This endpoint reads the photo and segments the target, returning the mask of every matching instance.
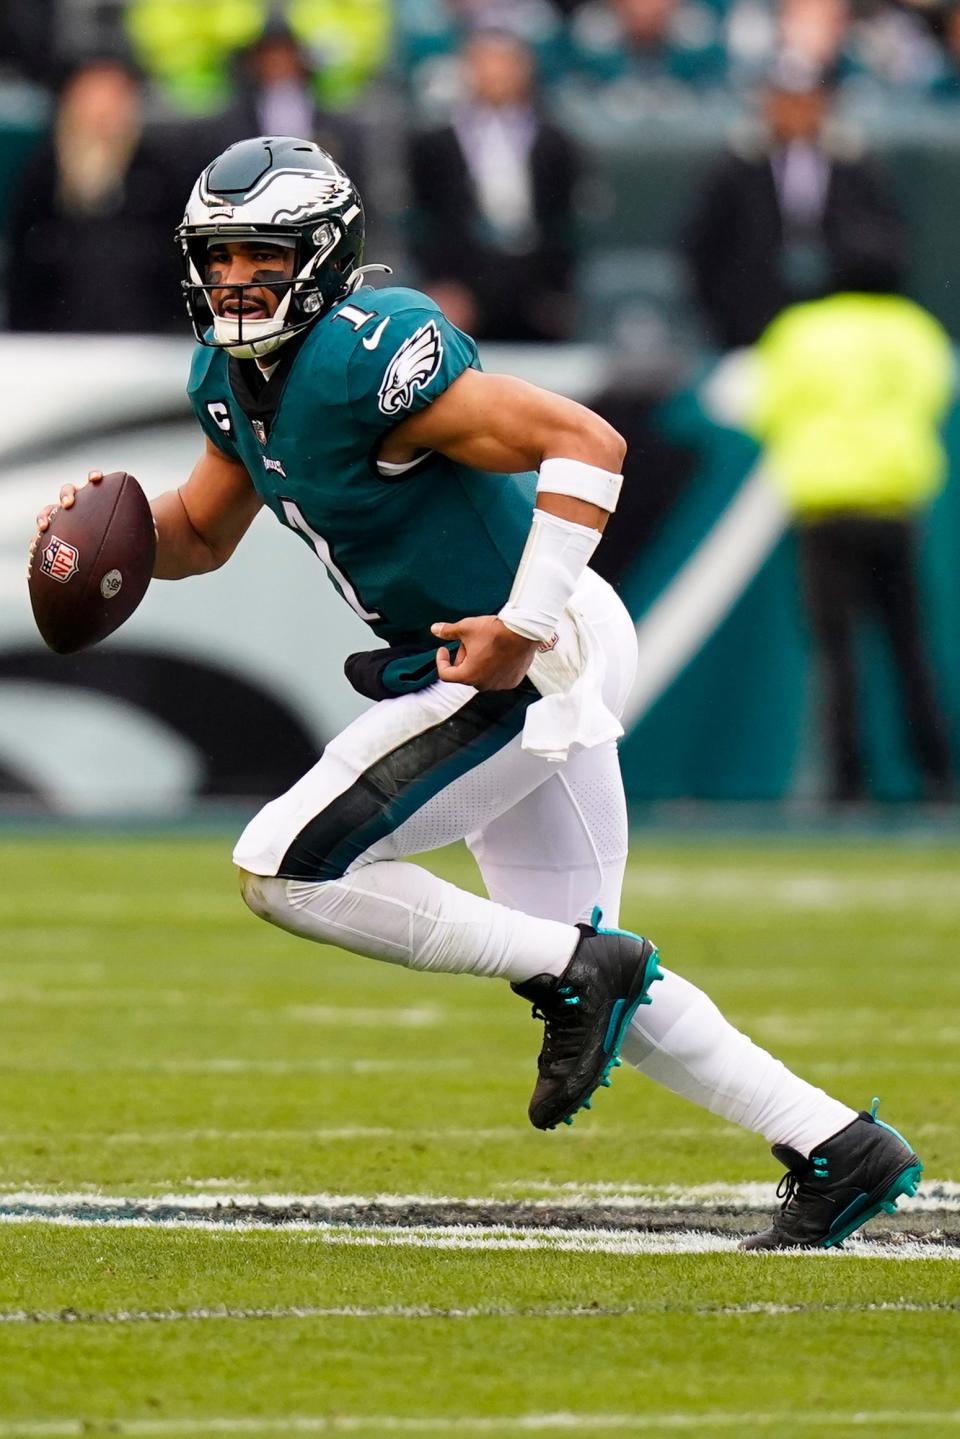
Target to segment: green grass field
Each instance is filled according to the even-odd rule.
[[[674,1187],[768,1183],[771,1209],[779,1171],[763,1142],[687,1105],[625,1069],[570,1131],[540,1135],[525,1120],[540,1030],[505,986],[472,978],[416,975],[297,941],[256,921],[238,900],[228,839],[19,838],[10,830],[0,844],[0,1217],[0,1407],[0,1436],[357,1434],[366,1435],[741,1433],[935,1435],[960,1432],[960,1270],[954,1257],[872,1257],[853,1251],[805,1256],[637,1251],[630,1230],[601,1243],[541,1232],[514,1249],[510,1232],[332,1225],[241,1229],[119,1224],[110,1207],[83,1216],[77,1195],[142,1201],[176,1194],[199,1206],[237,1196],[397,1196],[593,1204]],[[960,843],[659,842],[650,835],[636,843],[621,921],[658,939],[666,962],[706,988],[731,1018],[801,1072],[860,1108],[882,1095],[882,1114],[919,1148],[930,1183],[960,1179]],[[72,1207],[72,1225],[12,1219],[17,1195]],[[435,860],[449,878],[474,884],[467,858],[451,851]]]

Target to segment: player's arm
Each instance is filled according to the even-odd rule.
[[[244,466],[230,459],[208,437],[204,451],[184,485],[160,495],[151,501],[158,537],[154,578],[178,579],[215,570],[228,561],[263,504]]]
[[[626,450],[624,439],[605,420],[579,403],[515,378],[467,369],[429,406],[401,422],[381,445],[380,458],[403,463],[426,449],[437,451],[466,466],[495,473],[513,474],[540,469],[544,459],[568,459],[619,475]],[[602,531],[610,514],[602,506],[540,488],[537,500],[537,508]]]
[[[207,438],[204,452],[184,485],[162,494],[150,502],[158,537],[154,578],[177,579],[208,572],[220,567],[233,553],[262,504],[244,467],[230,459]],[[59,506],[68,509],[74,504],[78,487],[68,482],[60,488]],[[38,532],[42,534],[48,527],[51,513],[56,507],[51,505],[44,508],[37,517]],[[102,478],[102,471],[89,472],[87,483],[97,484]]]
[[[434,624],[433,633],[441,640],[460,642],[453,664],[445,647],[437,652],[439,678],[487,689],[513,688],[523,679],[540,644],[549,643],[565,605],[587,565],[617,499],[626,442],[603,419],[581,405],[513,378],[466,370],[428,407],[399,424],[381,449],[382,458],[403,462],[424,449],[436,450],[465,465],[493,472],[539,471],[537,498],[531,530],[508,602],[497,616],[481,616]]]

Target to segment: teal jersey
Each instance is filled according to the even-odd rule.
[[[249,368],[212,347],[197,347],[187,391],[203,431],[226,456],[243,464],[267,507],[315,551],[341,595],[383,640],[435,644],[428,630],[431,623],[496,612],[506,602],[529,530],[535,494],[535,475],[495,475],[461,465],[437,453],[426,453],[405,466],[386,466],[377,457],[383,437],[407,416],[430,404],[467,368],[480,368],[474,341],[450,324],[430,298],[409,289],[363,287],[335,306],[308,330],[292,355],[280,352],[280,365],[258,395],[249,388]]]

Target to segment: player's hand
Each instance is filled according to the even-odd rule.
[[[38,513],[36,521],[38,532],[42,535],[49,526],[53,514],[60,508],[68,509],[72,507],[75,502],[78,487],[70,482],[61,486],[58,504],[48,505]],[[103,472],[96,470],[91,470],[88,474],[87,483],[96,484],[103,478]]]
[[[28,554],[28,575],[32,566],[37,549],[43,535],[49,527],[54,514],[61,508],[70,508],[74,504],[78,487],[68,482],[61,487],[59,503],[45,506],[38,514],[36,518],[37,531],[30,544]],[[103,472],[96,470],[88,472],[88,483],[98,483],[103,477]]]
[[[460,646],[452,663],[447,648],[440,648],[437,653],[437,666],[439,678],[444,681],[467,684],[481,690],[506,690],[515,688],[524,678],[536,653],[537,643],[517,634],[508,628],[494,615],[467,618],[455,623],[435,623],[430,630],[439,640],[458,641]]]

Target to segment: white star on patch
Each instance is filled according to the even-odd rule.
[[[442,339],[436,322],[432,320],[416,330],[399,348],[389,363],[378,391],[379,408],[385,415],[394,415],[411,406],[415,391],[423,389],[438,372],[443,354]]]

